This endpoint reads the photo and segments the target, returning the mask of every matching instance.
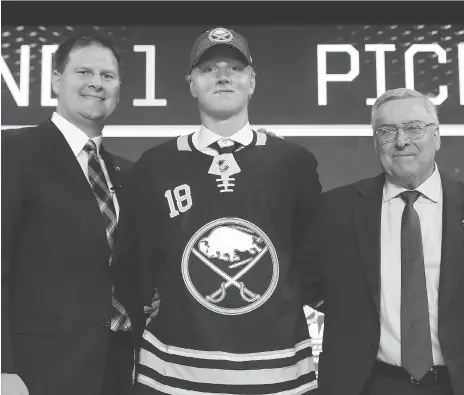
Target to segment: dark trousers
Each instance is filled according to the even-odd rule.
[[[112,332],[110,336],[110,344],[107,362],[107,367],[104,380],[103,395],[133,395],[132,373],[134,364],[134,344],[131,332],[125,332],[119,331],[117,332]]]
[[[376,374],[372,374],[361,394],[362,395],[458,395],[453,393],[450,383],[438,384],[426,386],[416,386],[406,381],[399,380]]]

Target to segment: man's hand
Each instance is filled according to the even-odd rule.
[[[144,306],[144,310],[145,314],[149,314],[149,316],[146,320],[146,325],[158,314],[159,310],[160,300],[160,296],[157,290],[156,291],[153,297],[151,306]]]
[[[8,395],[29,395],[28,389],[25,384],[19,376],[15,374],[2,373],[1,378],[1,394]]]
[[[282,139],[284,139],[284,137],[283,136],[279,136],[274,133],[270,131],[268,131],[264,128],[260,128],[259,130],[258,128],[258,132],[264,133],[270,136],[275,137]]]

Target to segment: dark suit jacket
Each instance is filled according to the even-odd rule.
[[[111,284],[108,261],[110,252],[107,241],[102,217],[94,195],[76,158],[62,134],[52,122],[48,121],[36,127],[2,132],[2,373],[17,373],[25,382],[31,395],[101,395],[110,335],[109,325],[111,314]],[[119,199],[123,177],[123,168],[131,163],[102,151],[102,155]]]
[[[305,269],[307,303],[311,304],[316,298],[316,291],[322,292],[324,301],[323,310],[325,314],[323,348],[319,362],[319,386],[321,395],[359,395],[369,377],[378,352],[380,335],[380,229],[382,194],[384,175],[363,180],[350,185],[332,190],[323,195],[323,201],[304,252],[312,257],[310,265],[306,254]],[[464,228],[464,185],[441,174],[443,189],[443,226],[441,260],[441,271],[439,285],[439,338],[445,361],[450,373],[455,395],[464,394]]]

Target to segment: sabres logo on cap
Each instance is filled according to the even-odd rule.
[[[209,33],[208,37],[212,42],[219,43],[226,43],[231,42],[233,38],[233,34],[228,30],[224,28],[216,28]]]

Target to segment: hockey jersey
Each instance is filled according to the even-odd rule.
[[[156,393],[189,395],[212,394],[272,394],[291,395],[304,394],[317,386],[309,337],[301,296],[300,269],[292,261],[302,235],[312,216],[321,189],[316,170],[317,163],[313,155],[302,147],[259,132],[255,133],[251,144],[236,152],[213,156],[198,151],[192,142],[192,135],[179,137],[146,151],[135,166],[127,191],[130,195],[128,214],[132,228],[135,256],[139,270],[142,298],[148,303],[156,286],[161,296],[160,311],[144,331],[136,377],[138,394]]]

